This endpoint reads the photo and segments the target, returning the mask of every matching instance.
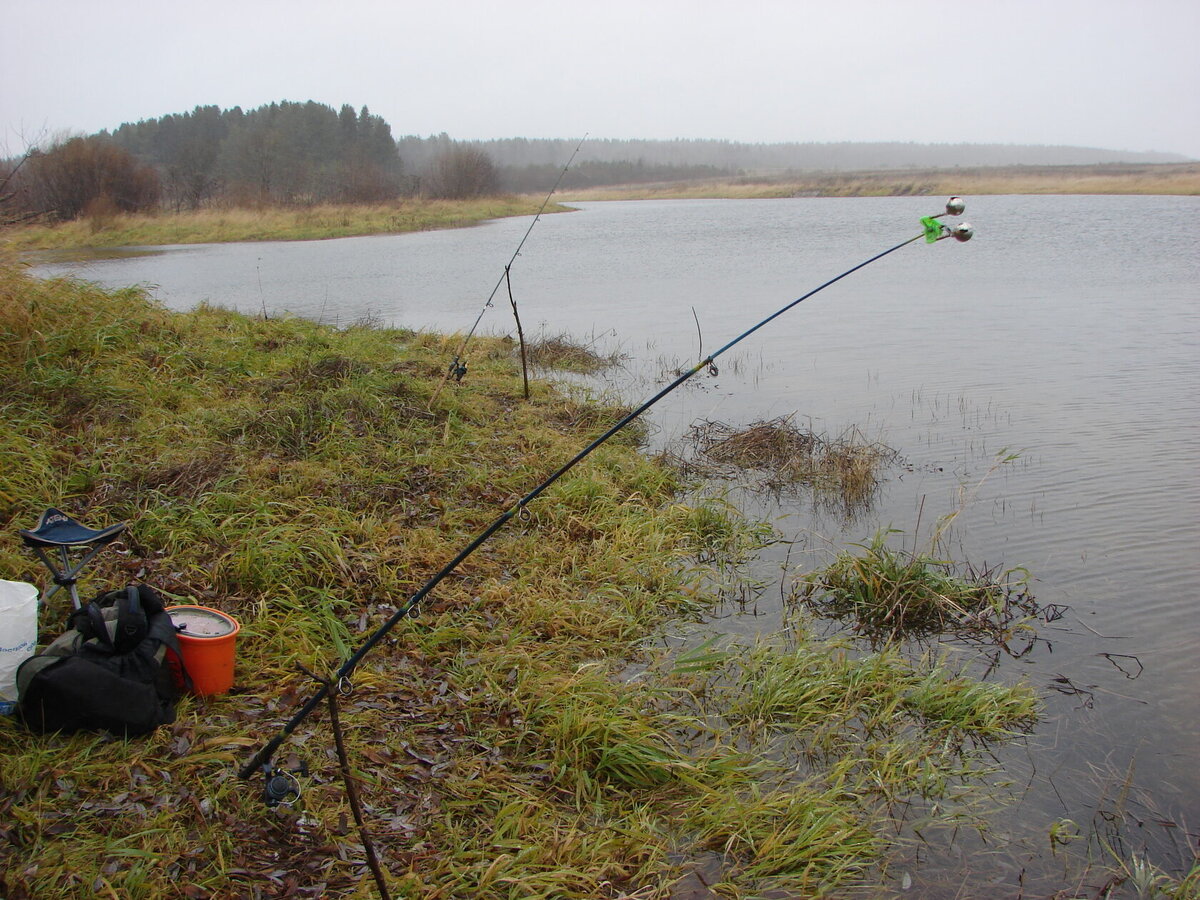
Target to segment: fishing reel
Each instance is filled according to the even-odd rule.
[[[958,223],[952,226],[938,221],[944,215],[961,216],[965,210],[965,202],[961,197],[953,196],[947,201],[944,213],[934,216],[922,217],[921,223],[925,230],[924,235],[927,243],[932,243],[950,237],[960,242],[970,241],[974,234],[974,228],[966,222]]]
[[[288,769],[267,764],[262,767],[265,781],[262,796],[263,802],[269,807],[290,806],[299,800],[302,792],[300,778],[309,776],[308,765],[302,761],[296,768]]]

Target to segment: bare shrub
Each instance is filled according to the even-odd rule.
[[[32,153],[29,160],[33,199],[40,209],[65,220],[78,218],[92,203],[105,199],[121,212],[134,212],[154,208],[158,203],[160,188],[158,177],[153,168],[142,165],[128,152],[103,137],[76,138],[54,145],[49,151]]]
[[[434,161],[433,170],[426,183],[427,196],[438,199],[467,199],[497,194],[499,189],[499,181],[496,168],[490,156],[483,151],[473,147],[459,146],[445,150]]]

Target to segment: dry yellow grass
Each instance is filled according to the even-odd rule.
[[[922,170],[900,170],[748,176],[723,180],[664,183],[574,191],[565,196],[577,200],[682,199],[718,198],[739,199],[761,199],[810,196],[817,197],[907,196],[966,194],[975,196],[1005,194],[1087,194],[1200,195],[1200,163],[1185,164],[1018,167]]]
[[[156,245],[271,240],[307,240],[384,233],[396,233],[465,226],[491,219],[536,213],[541,201],[527,196],[504,196],[465,201],[411,199],[376,205],[326,205],[286,208],[224,208],[160,214],[117,214],[50,225],[28,225],[10,229],[0,237],[0,245],[19,250]],[[552,204],[546,212],[563,211],[563,207]]]

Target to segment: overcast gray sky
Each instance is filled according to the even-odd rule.
[[[29,138],[68,131],[85,133],[208,104],[251,108],[277,99],[366,106],[389,121],[395,135],[448,133],[453,137],[723,138],[739,141],[886,141],[1062,144],[1200,155],[1200,2],[1196,0],[863,0],[640,0],[547,0],[388,2],[381,0],[196,0],[0,0],[3,47],[0,59],[0,149],[17,152]]]

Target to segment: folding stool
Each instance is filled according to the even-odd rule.
[[[49,508],[41,516],[36,529],[18,531],[26,546],[32,549],[51,572],[54,584],[42,597],[45,601],[63,586],[70,592],[75,608],[79,609],[81,605],[76,586],[79,574],[87,563],[102,549],[116,540],[127,528],[127,523],[120,523],[101,530],[90,529],[56,508]],[[71,550],[81,552],[82,556],[73,565],[70,554]],[[57,561],[51,557],[55,550],[58,555]]]

